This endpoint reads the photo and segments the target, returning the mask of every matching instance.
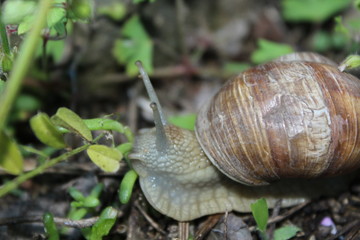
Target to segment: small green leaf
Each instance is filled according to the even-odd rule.
[[[120,167],[120,163],[119,162],[122,158],[122,154],[117,150],[115,148],[111,148],[103,145],[92,145],[87,149],[87,153],[91,160],[99,167],[104,171],[107,172],[114,172],[118,171]]]
[[[269,215],[268,214],[268,208],[267,204],[266,199],[262,198],[260,199],[259,199],[255,202],[251,204],[251,210],[255,220],[257,224],[258,229],[262,232],[265,232],[266,230]]]
[[[17,175],[23,172],[23,158],[19,149],[16,143],[4,133],[0,131],[0,167],[1,167],[6,171],[12,174]]]
[[[113,54],[118,61],[122,64],[126,64],[126,73],[130,76],[135,76],[138,74],[138,70],[135,64],[134,64],[136,60],[141,60],[145,69],[150,75],[153,71],[152,61],[153,53],[153,44],[151,40],[145,30],[138,16],[132,16],[124,25],[121,32],[125,39],[116,40],[115,45],[113,49]]]
[[[46,212],[43,216],[44,227],[48,238],[46,239],[51,240],[59,240],[59,234],[52,214],[48,212]]]
[[[224,73],[227,74],[237,74],[244,71],[249,68],[250,68],[251,65],[247,63],[235,62],[226,62],[223,68]]]
[[[100,201],[97,197],[90,196],[86,197],[83,201],[83,207],[93,208],[98,206],[100,205]]]
[[[82,119],[75,113],[69,109],[64,107],[58,109],[57,113],[53,116],[52,115],[51,121],[56,125],[58,125],[67,129],[72,132],[75,132],[88,141],[92,141],[93,140],[91,132]]]
[[[96,197],[97,199],[100,195],[102,190],[103,190],[104,186],[103,184],[99,183],[91,190],[91,192],[89,196]]]
[[[80,191],[73,187],[71,187],[68,189],[70,196],[71,194],[71,197],[77,201],[82,201],[86,198],[84,196]]]
[[[47,114],[43,113],[38,113],[37,115],[33,116],[30,120],[30,125],[32,130],[37,138],[43,143],[49,146],[56,148],[65,148],[66,146],[63,136],[57,129],[50,120],[50,119]]]
[[[129,199],[130,200],[133,189],[133,187],[138,176],[136,172],[133,170],[129,170],[125,175],[121,182],[119,192],[119,198],[121,203],[124,204],[128,203]]]
[[[360,67],[360,55],[350,55],[344,60],[340,63],[339,67],[338,67],[341,72],[346,71],[357,69]]]
[[[33,25],[34,17],[35,19],[34,15],[30,15],[26,17],[25,17],[23,21],[19,24],[17,31],[18,34],[20,35],[25,33],[30,30]]]
[[[194,130],[196,119],[196,114],[185,114],[187,115],[171,116],[169,117],[168,122],[172,124],[179,127],[190,130]]]
[[[34,1],[17,0],[13,0],[11,1],[5,1],[3,8],[2,19],[2,20],[5,24],[20,24],[24,19],[25,18],[30,15],[33,15],[36,9],[36,2]]]
[[[295,226],[289,225],[290,226],[285,226],[275,230],[274,235],[274,240],[287,240],[292,238],[296,236],[297,232],[301,231],[301,229]]]
[[[115,222],[117,218],[117,210],[111,207],[106,207],[102,212],[99,219],[94,225],[92,228],[91,232],[91,236],[90,240],[101,240],[103,236],[107,236],[115,223]]]
[[[69,214],[69,218],[73,220],[79,220],[83,218],[88,212],[89,211],[85,208],[78,208],[80,209],[76,209]]]
[[[294,51],[291,46],[290,46],[286,44],[281,44],[273,42],[263,39],[259,39],[258,42],[258,47],[251,55],[251,60],[256,64],[258,64],[266,62],[286,54],[291,53]]]
[[[86,119],[84,120],[89,129],[94,130],[103,130],[116,131],[120,133],[124,133],[124,126],[120,123],[117,121],[110,119],[98,118],[94,118],[96,119]]]
[[[316,22],[320,22],[324,21],[328,19],[336,13],[347,7],[351,4],[352,0],[340,0],[342,1],[336,0],[282,0],[282,13],[285,20],[295,22],[301,21]]]
[[[56,7],[51,9],[50,10],[47,17],[47,26],[50,28],[54,26],[59,23],[63,23],[66,18],[66,13],[65,9],[60,7]]]

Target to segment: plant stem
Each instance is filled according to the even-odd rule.
[[[2,96],[0,96],[0,132],[4,129],[10,109],[21,87],[23,78],[24,78],[31,64],[31,61],[35,52],[40,35],[47,18],[47,14],[53,1],[51,0],[41,0],[40,3],[39,11],[37,12],[33,27],[28,34],[20,48],[19,54],[15,61],[10,77],[5,86]]]
[[[53,166],[58,163],[67,159],[70,157],[75,155],[87,149],[90,145],[91,144],[86,144],[73,150],[69,152],[67,152],[61,155],[46,162],[33,170],[21,175],[14,179],[4,184],[0,189],[0,197],[1,197],[7,194],[11,191],[15,189],[22,183],[29,179],[42,173],[48,168]]]
[[[2,14],[0,10],[0,36],[3,50],[6,55],[10,55],[11,54],[10,47],[7,34],[6,27],[3,22],[1,18],[2,18]]]

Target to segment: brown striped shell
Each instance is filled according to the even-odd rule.
[[[196,125],[196,134],[202,148],[213,164],[226,175],[238,182],[250,185],[263,185],[281,178],[312,178],[322,176],[331,176],[345,173],[360,167],[360,80],[352,75],[339,71],[331,61],[319,55],[310,53],[288,55],[277,60],[250,69],[240,74],[226,83],[207,105],[201,109]]]

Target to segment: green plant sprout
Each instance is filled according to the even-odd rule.
[[[99,218],[94,225],[90,228],[88,228],[82,229],[82,233],[87,240],[102,240],[103,236],[107,236],[115,223],[117,218],[118,211],[115,209],[111,207],[106,207],[101,213]]]
[[[55,224],[53,215],[49,212],[45,212],[43,216],[43,220],[45,232],[48,240],[59,240],[59,233],[57,229],[56,224]]]
[[[349,56],[339,64],[339,70],[343,72],[344,71],[354,71],[359,70],[360,66],[360,56],[358,55],[351,55]]]
[[[88,196],[84,196],[81,192],[74,188],[73,187],[69,188],[69,193],[74,200],[71,203],[71,208],[68,214],[68,218],[74,220],[79,220],[86,216],[86,215],[95,211],[95,208],[99,206],[101,202],[99,198],[102,191],[104,187],[103,184],[97,184],[92,190]],[[111,207],[106,207],[100,214],[99,218],[93,226],[81,229],[82,234],[86,239],[93,240],[101,240],[103,236],[107,235],[112,227],[115,223],[117,217],[118,211]],[[67,230],[64,228],[63,232]]]
[[[99,198],[104,186],[100,183],[95,186],[94,187],[89,195],[85,197],[80,191],[72,187],[68,189],[70,196],[75,200],[71,202],[71,206],[70,210],[68,214],[68,218],[74,220],[79,220],[83,218],[87,214],[95,210],[93,209],[100,205],[101,201],[100,202]]]
[[[266,232],[269,216],[269,211],[266,199],[262,198],[260,199],[259,199],[255,202],[251,204],[251,211],[257,225],[257,229],[261,238],[261,239],[266,240],[268,239]],[[286,240],[291,238],[295,236],[301,229],[295,226],[291,225],[287,225],[282,227],[275,230],[274,233],[273,239],[276,240]]]

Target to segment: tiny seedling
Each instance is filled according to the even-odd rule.
[[[269,211],[266,199],[262,198],[260,199],[259,199],[255,202],[251,204],[251,210],[254,218],[257,225],[257,229],[261,238],[261,239],[266,240],[268,239],[266,232],[269,216]],[[301,229],[295,226],[291,225],[287,225],[282,227],[275,230],[273,239],[276,240],[286,240],[291,238],[295,236]]]

